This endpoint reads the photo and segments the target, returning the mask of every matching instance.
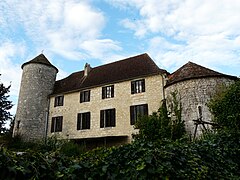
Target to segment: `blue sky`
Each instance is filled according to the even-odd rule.
[[[86,61],[93,67],[143,53],[148,53],[160,68],[166,69],[167,71],[172,72],[189,61],[197,63],[223,73],[240,76],[240,0],[188,0],[20,0],[0,0],[0,67],[1,81],[6,85],[12,84],[10,95],[15,105],[16,103],[18,96],[21,78],[21,65],[25,62],[31,60],[42,52],[59,70],[58,79],[65,77],[73,72],[82,70]],[[16,105],[12,111],[15,114]]]

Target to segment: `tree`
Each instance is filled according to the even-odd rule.
[[[5,132],[6,128],[4,127],[5,123],[9,120],[11,120],[12,116],[9,111],[12,107],[13,106],[11,101],[8,100],[9,96],[8,94],[10,91],[10,89],[11,85],[10,85],[7,87],[4,86],[3,83],[0,82],[0,134],[4,132]],[[1,77],[1,73],[0,75]]]
[[[226,88],[225,89],[225,90],[220,92],[216,94],[214,98],[209,101],[208,106],[211,112],[214,116],[214,117],[213,121],[219,125],[219,127],[230,130],[240,130],[240,79],[233,84]]]

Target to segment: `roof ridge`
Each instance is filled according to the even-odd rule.
[[[146,56],[152,60],[148,54],[147,53],[143,53],[139,55],[136,55],[126,58],[118,60],[104,64],[94,67],[92,67],[92,69],[97,68],[104,66],[110,65],[116,63],[124,61],[131,59],[134,59],[138,57],[148,55]]]

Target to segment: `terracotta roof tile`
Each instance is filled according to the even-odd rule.
[[[58,69],[50,63],[46,57],[42,54],[39,55],[33,59],[27,62],[22,65],[22,69],[25,65],[32,63],[42,64],[55,68],[57,71],[58,73]]]
[[[142,54],[137,56],[132,57],[122,60],[107,64],[93,68],[91,70],[88,75],[84,78],[84,71],[76,72],[65,78],[61,80],[56,81],[53,94],[57,94],[84,89],[99,86],[105,85],[132,79],[137,78],[145,77],[146,76],[159,74],[166,73],[166,71],[158,68],[158,67],[150,57],[146,54]]]
[[[166,85],[167,86],[182,81],[196,78],[211,77],[227,77],[231,79],[237,79],[237,77],[224,74],[220,73],[215,71],[199,65],[192,62],[189,62],[187,63],[173,73],[168,76],[168,81]]]

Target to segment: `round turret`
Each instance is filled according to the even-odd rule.
[[[46,137],[48,116],[49,96],[53,91],[54,86],[56,77],[58,70],[56,67],[51,64],[43,54],[41,54],[30,61],[23,64],[22,67],[23,70],[20,90],[17,109],[14,127],[13,136],[20,135],[23,140],[28,141],[41,139]]]

